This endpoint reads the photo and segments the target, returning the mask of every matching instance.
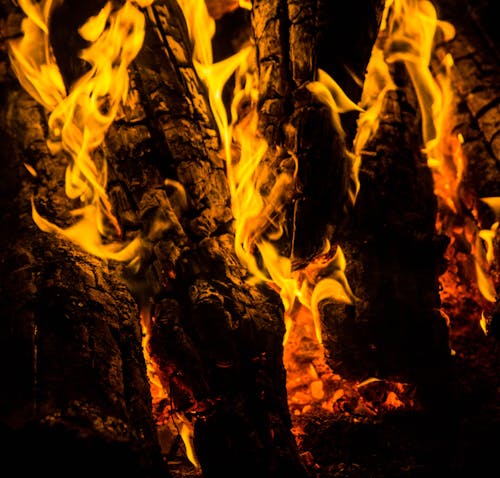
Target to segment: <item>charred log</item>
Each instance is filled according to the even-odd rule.
[[[65,158],[51,156],[46,147],[46,117],[41,108],[7,76],[1,79],[6,94],[2,94],[1,134],[2,138],[1,167],[5,184],[1,200],[3,231],[1,236],[2,258],[0,263],[2,320],[0,333],[3,386],[0,418],[5,467],[20,474],[45,473],[58,477],[70,474],[83,477],[99,472],[111,475],[134,473],[138,476],[151,477],[170,476],[162,461],[151,412],[151,400],[142,351],[137,305],[116,272],[101,261],[81,251],[61,238],[48,235],[38,230],[31,216],[30,196],[44,205],[44,212],[57,210],[65,201],[58,176],[64,172]],[[34,179],[27,168],[39,172]]]
[[[297,163],[297,174],[293,193],[285,213],[287,217],[289,246],[294,268],[301,268],[324,248],[324,239],[335,240],[336,227],[344,219],[348,203],[352,164],[348,152],[354,133],[354,128],[350,128],[350,136],[346,139],[344,132],[337,130],[332,121],[330,107],[317,99],[309,87],[312,82],[317,80],[317,67],[324,68],[328,73],[335,74],[344,67],[351,68],[363,79],[365,70],[380,18],[382,2],[361,2],[368,10],[368,14],[360,17],[360,21],[352,23],[352,33],[347,38],[355,38],[352,49],[344,49],[344,38],[332,48],[330,41],[334,38],[326,32],[335,31],[333,18],[343,19],[338,23],[344,22],[344,7],[335,4],[335,13],[323,2],[255,1],[252,16],[260,80],[259,93],[260,132],[272,147],[271,157],[272,169],[278,171],[289,161]],[[361,43],[365,46],[358,51],[354,46]],[[343,50],[349,59],[344,65]],[[323,21],[328,22],[328,28],[322,26]]]
[[[360,174],[360,192],[342,244],[347,256],[347,273],[354,293],[358,299],[354,306],[346,307],[325,303],[323,307],[323,322],[332,366],[349,376],[360,378],[372,375],[416,383],[423,395],[430,392],[436,401],[440,391],[444,391],[445,378],[449,376],[450,355],[447,325],[439,310],[440,305],[438,276],[444,271],[443,253],[448,239],[435,234],[436,203],[431,175],[421,151],[421,139],[419,133],[419,115],[414,94],[403,67],[396,64],[397,89],[386,94],[379,127],[374,137],[364,146]]]

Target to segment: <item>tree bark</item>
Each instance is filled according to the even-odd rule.
[[[445,268],[443,254],[448,240],[435,234],[436,205],[431,174],[421,150],[420,117],[414,92],[403,65],[397,63],[392,70],[398,89],[386,93],[377,132],[366,144],[362,153],[359,195],[341,242],[347,261],[346,273],[357,299],[353,307],[324,303],[322,321],[326,337],[325,342],[332,368],[345,375],[360,379],[367,376],[408,381],[417,385],[420,398],[429,399],[427,403],[443,403],[449,374],[450,354],[447,325],[439,311],[440,303],[438,278]]]
[[[309,87],[313,81],[317,81],[318,66],[333,76],[343,71],[341,84],[354,101],[359,101],[360,89],[352,87],[344,68],[352,69],[352,73],[363,79],[373,43],[377,33],[383,5],[381,1],[362,0],[354,3],[367,11],[355,20],[350,7],[335,5],[335,9],[329,2],[281,0],[265,1],[256,0],[253,5],[252,21],[256,47],[259,76],[259,117],[261,133],[271,147],[268,154],[271,170],[281,173],[289,162],[298,164],[292,192],[284,213],[286,232],[284,253],[291,256],[293,269],[300,269],[324,249],[325,239],[335,242],[337,233],[349,207],[349,194],[351,188],[352,159],[348,153],[354,136],[356,115],[351,116],[347,135],[333,125],[331,107],[319,100]],[[334,33],[341,24],[349,25],[350,31],[342,40]],[[349,47],[349,40],[353,40],[353,48]],[[354,45],[362,46],[357,50]]]
[[[65,201],[60,179],[64,173],[65,157],[50,155],[46,145],[46,113],[12,80],[5,55],[2,59],[1,137],[1,167],[3,183],[0,205],[3,221],[3,232],[1,236],[0,289],[2,319],[0,327],[0,359],[3,381],[0,412],[1,432],[5,458],[3,466],[20,474],[45,473],[58,477],[70,475],[85,477],[98,472],[112,475],[134,473],[138,476],[156,478],[170,476],[162,461],[151,412],[151,400],[142,351],[137,305],[116,272],[102,261],[83,252],[60,237],[48,235],[38,230],[31,217],[30,196],[41,206],[44,212],[60,210]],[[34,179],[24,164],[39,172]]]

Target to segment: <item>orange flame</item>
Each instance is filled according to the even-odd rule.
[[[465,216],[463,204],[464,198],[460,196],[460,186],[466,165],[461,146],[464,137],[452,133],[451,119],[457,98],[450,79],[454,61],[450,55],[446,55],[435,73],[431,67],[436,32],[440,33],[444,41],[451,40],[455,34],[454,27],[449,23],[439,20],[434,5],[428,0],[387,0],[378,42],[373,51],[365,83],[362,103],[366,110],[360,117],[358,132],[355,144],[357,152],[361,152],[367,141],[376,131],[383,98],[387,90],[396,88],[390,75],[388,65],[400,61],[404,63],[415,90],[422,115],[422,137],[428,165],[433,175],[434,191],[439,203],[437,230],[453,237],[457,223],[463,223],[462,237],[469,243],[478,287],[483,297],[490,302],[495,302],[497,295],[489,270],[492,262],[493,249],[490,245],[496,226],[489,230],[480,230],[476,222]],[[482,241],[486,241],[485,248]]]

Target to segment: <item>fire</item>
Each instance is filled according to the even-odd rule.
[[[457,279],[450,275],[457,258],[457,244],[468,244],[470,252],[461,260],[474,265],[466,268],[474,271],[470,281],[476,284],[483,299],[474,299],[485,302],[483,308],[496,301],[497,296],[493,279],[490,272],[493,260],[492,240],[498,227],[496,223],[489,229],[481,229],[476,212],[476,199],[468,192],[463,192],[461,187],[463,173],[466,167],[466,159],[462,152],[463,136],[452,131],[452,120],[457,100],[451,81],[451,71],[453,67],[453,58],[448,54],[442,58],[440,64],[433,67],[432,62],[436,37],[448,42],[455,36],[454,26],[438,19],[436,10],[432,2],[425,0],[387,0],[379,37],[373,51],[364,87],[362,102],[365,112],[361,115],[355,146],[356,152],[361,152],[368,139],[377,129],[381,104],[387,90],[397,88],[390,74],[390,64],[401,61],[405,66],[416,93],[422,117],[422,132],[423,150],[434,179],[434,191],[438,201],[437,233],[449,236],[451,240],[446,256],[452,265],[441,280],[443,290],[441,294],[444,301],[454,294]],[[489,204],[496,202],[496,198],[484,199]]]
[[[311,413],[319,407],[330,412],[340,411],[342,406],[350,407],[363,413],[374,408],[364,399],[354,383],[344,380],[326,365],[322,341],[319,305],[325,300],[352,305],[356,300],[345,275],[346,261],[340,245],[333,245],[325,238],[323,251],[304,268],[294,270],[291,258],[283,253],[280,243],[284,236],[284,208],[293,198],[298,165],[291,151],[292,162],[278,173],[270,167],[271,159],[281,152],[273,150],[259,132],[258,121],[259,76],[256,66],[255,47],[250,41],[236,54],[218,63],[212,63],[211,40],[215,27],[203,1],[185,0],[180,2],[187,20],[194,45],[194,58],[197,72],[209,91],[209,99],[219,130],[231,195],[235,235],[235,252],[248,271],[250,283],[265,282],[280,294],[284,306],[286,328],[284,361],[287,371],[288,400],[293,414]],[[339,134],[343,136],[341,113],[362,109],[348,98],[337,83],[325,71],[317,70],[317,81],[310,81],[307,88],[316,99],[329,107],[332,123]],[[348,199],[354,204],[359,188],[358,175],[360,154],[346,152],[351,159],[351,187]],[[411,394],[404,384],[399,384],[400,389],[390,390],[391,395],[384,396],[388,409],[403,405],[399,398]],[[235,81],[230,113],[231,123],[222,100],[222,89],[233,73]],[[369,113],[376,118],[372,110],[363,117],[366,124]],[[208,26],[202,29],[194,27],[201,24]],[[385,387],[397,386],[383,382]]]
[[[413,405],[409,385],[374,378],[355,384],[341,377],[325,365],[319,305],[325,300],[350,305],[357,301],[346,276],[346,259],[340,246],[324,238],[324,248],[308,265],[296,270],[281,244],[285,234],[285,208],[293,200],[299,166],[293,152],[288,152],[290,160],[278,172],[269,166],[281,152],[267,144],[258,127],[259,76],[256,66],[256,50],[251,41],[232,56],[214,64],[211,42],[216,27],[204,0],[179,0],[193,43],[193,60],[198,76],[207,88],[209,101],[219,133],[232,202],[236,254],[247,269],[250,283],[264,282],[279,293],[284,306],[286,327],[284,360],[287,368],[289,403],[293,416],[299,416],[322,409],[334,413],[374,416],[382,409],[390,410]],[[144,40],[145,20],[142,10],[154,0],[126,0],[119,9],[110,2],[79,28],[78,33],[89,45],[78,54],[88,67],[86,72],[67,89],[50,44],[49,18],[57,3],[50,0],[20,0],[19,4],[27,16],[23,23],[24,37],[11,43],[11,63],[20,83],[49,113],[49,146],[53,154],[63,154],[70,160],[66,172],[66,195],[79,205],[71,211],[77,222],[68,228],[62,228],[42,217],[33,202],[33,219],[43,231],[60,234],[94,255],[137,265],[142,245],[140,236],[126,244],[120,240],[121,232],[106,192],[107,172],[105,159],[97,151],[127,98],[129,86],[128,67],[138,53]],[[341,113],[354,110],[361,111],[353,151],[348,151],[352,180],[348,201],[355,203],[360,186],[358,178],[359,162],[367,142],[377,129],[385,92],[398,88],[391,76],[391,65],[398,61],[404,64],[414,87],[422,116],[422,147],[434,179],[434,191],[439,203],[437,231],[452,237],[447,257],[455,256],[458,241],[468,244],[479,291],[487,302],[495,303],[497,295],[490,271],[494,259],[493,244],[499,221],[489,229],[481,229],[474,215],[475,199],[459,193],[466,162],[461,148],[462,136],[452,131],[450,120],[456,100],[450,78],[453,60],[448,54],[436,68],[431,66],[436,35],[450,41],[454,34],[453,26],[438,19],[435,7],[428,0],[387,0],[379,37],[372,53],[360,104],[354,104],[327,73],[318,69],[306,87],[316,100],[329,108],[331,124],[343,138]],[[157,366],[148,354],[151,324],[155,320],[147,309],[140,314],[144,333],[143,343],[154,406],[168,399],[168,392],[159,378]],[[172,412],[173,420],[180,426],[188,457],[195,466],[199,466],[193,450],[193,427],[183,415]],[[222,99],[223,89],[232,76],[235,84],[229,113]],[[496,213],[500,216],[500,198],[482,198]],[[453,280],[445,276],[443,294],[450,294]],[[251,10],[251,2],[241,0],[233,3]],[[38,173],[27,165],[33,177]],[[479,324],[485,328],[484,314]]]
[[[122,261],[131,261],[138,257],[139,239],[123,245],[119,240],[120,229],[111,209],[111,205],[106,192],[107,174],[106,161],[95,153],[104,140],[107,131],[120,112],[120,107],[127,98],[129,83],[128,68],[143,44],[145,25],[144,16],[140,8],[151,4],[153,0],[128,0],[117,11],[109,1],[95,16],[90,18],[79,28],[78,33],[89,45],[77,54],[89,66],[86,72],[67,89],[52,50],[49,27],[51,15],[58,3],[51,0],[35,1],[23,0],[18,3],[27,16],[22,23],[23,37],[10,43],[11,64],[21,84],[49,113],[49,138],[48,145],[52,154],[63,154],[70,160],[66,170],[65,188],[68,199],[80,203],[71,213],[79,220],[69,228],[62,228],[41,217],[33,203],[33,217],[38,226],[45,232],[59,233],[92,254],[100,257]]]

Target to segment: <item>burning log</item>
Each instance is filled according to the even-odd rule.
[[[274,0],[254,3],[252,19],[256,45],[259,74],[259,113],[260,131],[271,147],[271,170],[284,171],[288,162],[298,164],[290,202],[286,207],[290,253],[294,270],[303,267],[324,249],[325,239],[332,240],[336,229],[342,221],[356,185],[352,177],[354,166],[345,134],[332,120],[332,105],[320,99],[317,87],[312,88],[312,82],[319,81],[327,88],[336,88],[327,76],[345,68],[352,69],[349,73],[363,79],[373,42],[377,32],[383,2],[360,1],[358,7],[366,10],[366,14],[351,23],[353,12],[348,7],[313,1],[301,2]],[[332,50],[330,41],[337,37],[328,33],[343,22],[352,26],[351,33],[341,40],[342,48]],[[321,79],[317,77],[318,67],[327,69]],[[340,111],[344,106],[339,98],[334,97]],[[354,48],[343,48],[346,43]],[[361,44],[358,51],[355,46]]]
[[[347,260],[346,274],[357,299],[352,307],[324,302],[322,306],[322,324],[331,366],[346,376],[362,378],[370,375],[415,383],[421,398],[435,405],[448,398],[451,358],[446,320],[440,311],[439,276],[444,272],[445,264],[442,258],[448,239],[435,231],[437,207],[432,174],[421,148],[436,134],[429,125],[434,124],[421,100],[423,92],[414,89],[413,79],[420,78],[406,56],[398,57],[397,50],[405,41],[403,32],[392,46],[385,31],[379,37],[376,51],[372,58],[373,84],[366,84],[366,101],[373,92],[369,88],[380,88],[379,98],[374,105],[375,115],[367,114],[366,119],[375,118],[375,127],[369,126],[370,135],[364,134],[365,118],[360,120],[356,149],[361,155],[360,192],[341,241]],[[389,71],[382,57],[394,55]]]
[[[245,462],[244,474],[302,473],[290,427],[282,354],[284,327],[278,296],[269,290],[250,287],[244,283],[245,272],[234,255],[229,197],[222,159],[211,113],[190,59],[190,45],[182,13],[175,1],[155,2],[148,12],[147,34],[143,48],[134,65],[134,80],[143,110],[136,108],[127,119],[111,131],[107,142],[116,174],[122,184],[135,185],[130,191],[144,230],[154,229],[151,218],[172,217],[165,180],[172,177],[184,186],[187,198],[187,209],[177,216],[179,222],[151,239],[151,257],[143,263],[139,276],[149,277],[153,322],[151,332],[150,353],[161,367],[163,383],[169,388],[177,407],[191,418],[194,425],[195,449],[205,476],[216,476],[226,469],[237,469]],[[139,150],[141,155],[141,172],[119,166],[124,161],[135,162]],[[181,207],[170,199],[170,205]]]
[[[461,101],[457,109],[455,131],[463,136],[462,148],[467,162],[464,181],[466,188],[475,192],[478,198],[499,196],[498,178],[500,173],[498,163],[500,156],[499,128],[495,118],[498,118],[498,99],[500,94],[498,87],[499,72],[496,54],[487,41],[487,31],[483,28],[478,31],[473,21],[474,15],[467,21],[456,22],[456,7],[447,6],[447,2],[439,2],[445,18],[458,25],[456,35],[451,41],[440,44],[436,50],[437,61],[442,61],[447,54],[451,54],[454,61],[452,72],[452,79]]]
[[[398,59],[392,48],[405,43],[403,32],[393,44],[381,46],[379,52],[387,57],[394,55],[391,65],[392,84],[377,112],[378,132],[363,144],[360,177],[361,188],[344,244],[348,265],[347,274],[359,302],[339,313],[340,306],[324,305],[323,325],[329,338],[325,341],[335,368],[356,376],[363,376],[369,369],[376,376],[395,376],[400,380],[410,379],[418,384],[421,392],[435,403],[437,388],[447,398],[446,377],[450,377],[450,355],[446,318],[442,314],[438,277],[446,270],[443,255],[447,240],[445,234],[452,237],[454,252],[447,252],[447,260],[454,260],[451,255],[466,252],[470,273],[487,299],[494,302],[496,294],[482,265],[479,224],[473,216],[475,207],[490,226],[493,221],[491,209],[476,203],[477,195],[498,196],[498,166],[491,143],[495,136],[496,94],[494,85],[495,71],[483,42],[475,41],[473,32],[457,32],[452,40],[445,38],[450,27],[442,26],[442,31],[429,37],[429,46],[438,41],[438,46],[432,67],[440,97],[433,90],[430,78],[407,59],[416,52],[411,48]],[[456,123],[449,125],[431,111],[438,103]],[[459,91],[458,108],[448,110],[446,95],[450,95],[455,87]],[[387,73],[374,64],[380,79]],[[485,74],[487,79],[478,86],[475,80]],[[428,156],[427,160],[420,150],[425,144]],[[437,211],[435,196],[439,199],[439,217]],[[378,42],[387,41],[384,33]],[[461,28],[466,28],[467,22],[460,22]],[[422,124],[422,138],[417,132]],[[450,51],[455,62],[451,66]],[[461,153],[467,158],[464,166]],[[474,237],[470,243],[465,236]],[[455,3],[450,11],[456,12]]]
[[[477,255],[485,255],[486,249],[492,248],[491,258],[481,261],[484,274],[480,279],[479,287],[484,305],[482,328],[486,334],[498,335],[499,310],[498,293],[499,288],[498,277],[500,258],[498,234],[495,224],[499,217],[499,210],[495,204],[496,198],[500,197],[500,148],[498,119],[500,111],[498,104],[499,94],[498,39],[489,22],[492,6],[489,2],[479,5],[462,5],[469,13],[466,18],[458,18],[455,4],[442,0],[438,4],[445,19],[457,24],[456,36],[450,41],[441,43],[437,48],[435,63],[442,61],[448,54],[453,57],[452,79],[459,101],[454,117],[453,132],[462,138],[462,149],[464,160],[464,169],[460,196],[467,214],[471,234],[478,237],[477,241],[479,245]]]
[[[2,100],[0,127],[3,147],[1,153],[2,176],[5,181],[1,203],[4,232],[1,236],[2,258],[0,269],[2,318],[0,331],[3,386],[0,417],[5,467],[23,475],[46,472],[59,478],[69,473],[84,477],[99,471],[108,475],[133,473],[146,477],[169,477],[162,461],[151,412],[151,400],[141,345],[141,337],[135,301],[113,268],[108,269],[104,262],[80,250],[63,239],[42,233],[33,222],[29,198],[33,197],[45,212],[57,210],[66,202],[58,177],[63,173],[66,161],[61,155],[51,156],[46,145],[46,120],[44,111],[6,75],[1,81],[5,91]]]
[[[360,172],[360,193],[342,243],[345,248],[347,261],[347,273],[354,293],[359,300],[354,307],[346,306],[342,311],[340,306],[325,303],[323,307],[323,324],[326,336],[325,345],[331,352],[332,367],[347,376],[361,377],[365,376],[388,377],[419,383],[430,381],[432,390],[446,375],[450,357],[446,324],[439,311],[438,277],[443,270],[444,264],[441,258],[447,240],[436,236],[434,224],[436,209],[431,176],[420,150],[419,119],[410,85],[402,72],[398,90],[388,93],[385,98],[378,132],[364,147]]]

